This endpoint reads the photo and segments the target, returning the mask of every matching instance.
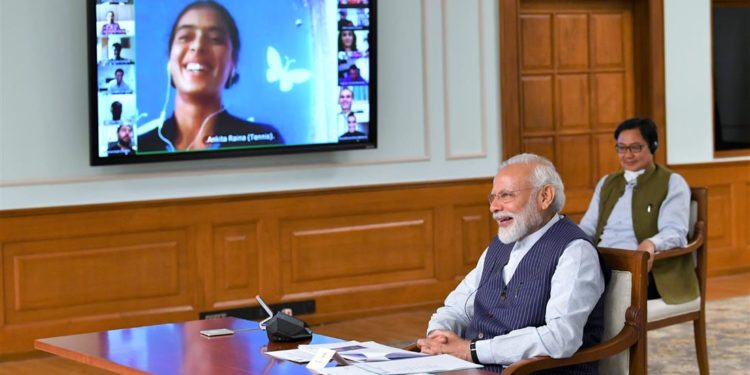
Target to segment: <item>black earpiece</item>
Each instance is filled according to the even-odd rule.
[[[656,154],[655,153],[658,148],[658,141],[653,141],[649,146],[649,148],[652,154]]]
[[[239,75],[233,68],[230,72],[230,74],[225,85],[226,90],[236,83],[239,79]]]

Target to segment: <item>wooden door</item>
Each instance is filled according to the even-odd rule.
[[[506,157],[519,152],[532,152],[549,158],[561,173],[568,197],[565,211],[577,220],[586,209],[596,183],[600,177],[620,168],[614,146],[613,131],[622,120],[635,115],[636,107],[634,37],[633,32],[634,2],[621,0],[579,1],[548,1],[521,1],[516,3],[517,23],[515,70],[511,75],[504,74],[503,79],[517,80],[517,99],[512,108],[502,108],[516,113],[512,122],[504,113],[503,132]],[[504,47],[501,52],[508,53],[508,48]]]
[[[519,45],[520,99],[520,132],[523,151],[536,153],[551,159],[562,175],[569,197],[579,196],[574,205],[569,204],[566,211],[576,216],[584,211],[586,198],[599,177],[619,168],[612,135],[614,128],[624,119],[634,115],[632,5],[624,1],[576,2],[521,2]]]

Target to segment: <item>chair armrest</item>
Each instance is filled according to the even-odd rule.
[[[646,329],[638,322],[644,319],[639,316],[646,313],[634,306],[629,306],[626,312],[626,320],[623,329],[615,336],[609,340],[576,352],[572,357],[555,359],[548,356],[539,356],[526,359],[514,363],[503,370],[502,375],[506,375],[515,374],[522,375],[541,370],[596,361],[615,355],[627,349],[636,343],[639,338],[639,332]]]
[[[696,222],[695,228],[695,232],[693,240],[684,248],[676,248],[663,251],[657,252],[655,254],[654,260],[659,260],[679,256],[697,251],[704,244],[705,240],[705,225],[704,221]]]

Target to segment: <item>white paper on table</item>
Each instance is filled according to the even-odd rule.
[[[371,372],[365,370],[357,366],[339,366],[335,367],[328,367],[324,368],[316,373],[323,375],[378,375]],[[432,375],[427,373],[419,373],[417,374],[409,374],[412,375]]]
[[[336,356],[337,356],[337,352],[331,349],[325,348],[319,348],[314,356],[306,366],[309,369],[317,372],[326,367],[327,364]]]
[[[331,349],[340,352],[343,350],[349,350],[365,348],[360,342],[356,341],[347,341],[345,342],[329,343],[325,344],[299,345],[298,349],[311,354],[311,356],[315,354],[319,348],[324,348]]]
[[[326,375],[375,375],[373,373],[356,366],[337,366],[335,367],[327,367],[322,369],[318,371],[319,374]]]
[[[294,349],[273,351],[267,351],[266,354],[275,358],[286,360],[298,363],[307,363],[313,358],[318,349],[323,348],[327,348],[335,350],[339,348],[357,347],[360,342],[354,341],[348,341],[346,342],[324,344],[304,345],[299,345],[298,349]]]
[[[298,363],[307,363],[313,358],[314,354],[309,352],[298,349],[288,349],[290,350],[269,351],[265,352],[265,354],[279,359],[284,360],[290,361]]]
[[[450,371],[484,367],[471,362],[465,361],[447,354],[428,356],[390,361],[376,362],[358,363],[354,365],[372,373],[384,375],[394,375],[424,373]]]
[[[337,350],[341,356],[350,361],[363,362],[385,361],[392,360],[399,360],[407,358],[421,357],[426,356],[426,354],[415,352],[380,344],[372,341],[369,341],[358,344],[363,348],[354,348],[347,350]]]

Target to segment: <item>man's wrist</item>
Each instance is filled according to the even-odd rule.
[[[480,363],[477,352],[476,345],[477,339],[473,339],[470,343],[469,350],[470,348],[470,355],[473,363],[480,364]]]
[[[643,241],[645,243],[647,240],[650,244],[650,248],[653,249],[654,252],[658,251],[659,247],[662,244],[656,238],[652,237],[653,238],[649,238]],[[648,244],[645,245],[648,246]]]

